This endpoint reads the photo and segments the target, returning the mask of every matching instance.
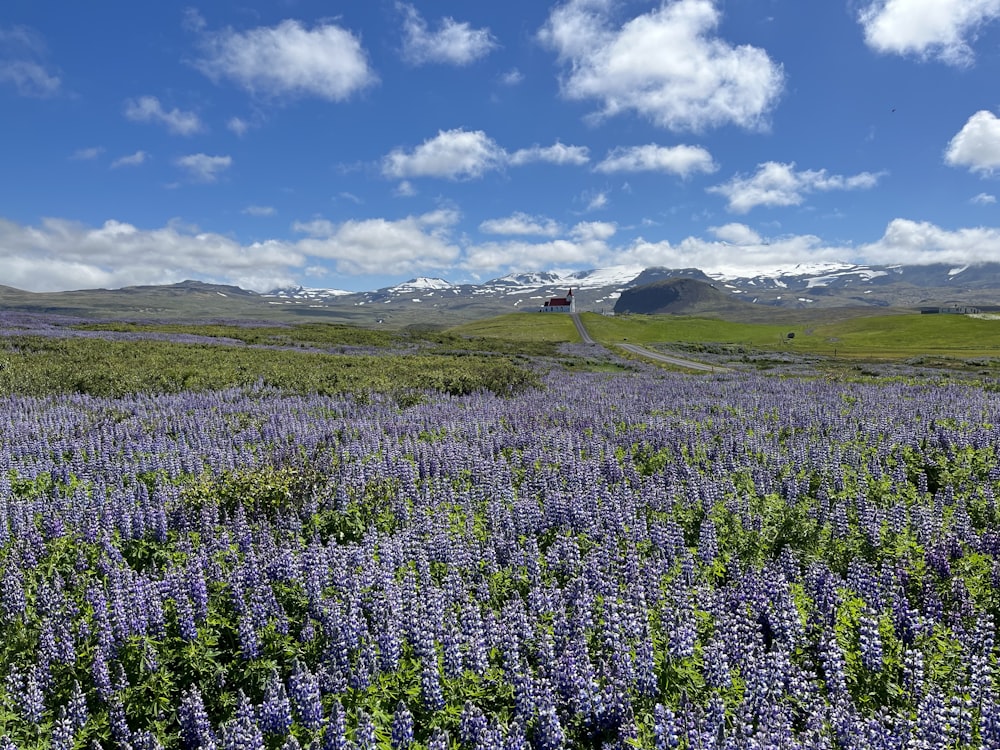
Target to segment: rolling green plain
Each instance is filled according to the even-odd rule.
[[[586,312],[580,315],[590,335],[609,350],[560,350],[559,344],[581,343],[570,316],[514,313],[443,329],[388,330],[319,323],[256,326],[220,324],[106,322],[74,325],[72,329],[98,338],[7,335],[0,347],[0,393],[72,392],[111,396],[148,391],[173,392],[247,386],[257,382],[304,393],[385,392],[403,394],[426,388],[457,394],[483,389],[512,392],[532,384],[538,363],[577,369],[615,368],[638,357],[619,348],[625,342],[679,354],[690,359],[711,358],[719,366],[770,370],[776,362],[807,361],[812,374],[838,377],[869,364],[899,363],[973,375],[994,375],[1000,368],[1000,321],[956,315],[892,314],[819,322],[768,324],[682,316],[604,316]]]
[[[600,343],[612,346],[625,341],[642,345],[669,344],[695,345],[700,344],[727,345],[765,351],[797,351],[810,354],[867,359],[900,359],[924,355],[960,358],[1000,357],[1000,320],[941,314],[926,315],[914,314],[874,315],[824,323],[813,320],[797,324],[787,321],[777,324],[735,322],[712,318],[634,315],[612,317],[582,312],[581,318],[592,337]],[[496,336],[516,340],[555,340],[568,333],[567,340],[579,340],[569,320],[553,315],[512,314],[460,326],[451,331],[471,336]]]

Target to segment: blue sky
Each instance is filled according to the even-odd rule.
[[[685,267],[739,273],[826,262],[965,264],[1000,259],[1000,0],[673,0],[568,0],[564,2],[333,2],[79,3],[4,0],[0,20],[0,284],[40,291],[176,282],[190,277],[263,291],[288,284],[364,291],[427,275],[459,282],[491,279],[514,271],[587,269],[617,265]]]

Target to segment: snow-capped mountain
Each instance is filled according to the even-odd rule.
[[[300,287],[276,289],[263,295],[235,287],[191,280],[169,285],[128,287],[114,290],[83,290],[71,292],[31,293],[0,285],[0,311],[17,310],[81,316],[91,310],[95,315],[210,317],[220,319],[285,317],[286,313],[336,322],[365,324],[449,326],[463,321],[518,311],[538,311],[550,297],[564,297],[572,290],[577,311],[615,312],[625,291],[676,279],[695,281],[711,285],[719,294],[701,294],[703,308],[724,299],[750,306],[726,304],[724,314],[742,314],[738,310],[752,310],[755,317],[772,315],[775,309],[819,309],[838,307],[926,308],[956,306],[975,307],[987,311],[1000,310],[1000,263],[969,265],[880,265],[840,263],[802,264],[748,275],[715,269],[614,266],[582,271],[554,270],[511,274],[479,283],[455,283],[439,278],[420,277],[382,289],[364,292]]]
[[[437,291],[453,289],[454,285],[444,279],[436,278],[419,277],[390,288],[391,291],[399,293],[408,293],[415,292],[422,293],[430,291]]]
[[[582,271],[543,271],[510,274],[480,283],[454,284],[444,279],[421,277],[378,290],[356,293],[312,289],[276,290],[265,296],[274,299],[294,300],[298,304],[342,309],[349,308],[378,307],[383,318],[406,311],[450,312],[465,318],[540,308],[548,298],[573,292],[577,309],[610,313],[624,290],[669,279],[686,278],[708,283],[742,301],[781,308],[811,308],[857,306],[914,307],[961,303],[986,306],[1000,305],[1000,263],[961,267],[944,264],[921,266],[885,266],[825,262],[798,265],[745,275],[731,272],[622,265]]]
[[[300,286],[296,287],[274,290],[263,295],[264,297],[288,300],[307,300],[311,301],[327,299],[354,294],[353,292],[335,289],[307,288]]]

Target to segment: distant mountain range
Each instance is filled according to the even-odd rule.
[[[233,319],[239,318],[320,319],[351,323],[400,326],[414,324],[443,325],[515,311],[539,309],[549,297],[565,295],[572,288],[577,310],[609,313],[655,309],[659,311],[751,316],[755,317],[812,310],[834,314],[833,308],[907,308],[971,305],[990,309],[1000,306],[1000,262],[960,267],[943,264],[886,266],[822,262],[748,276],[708,273],[698,270],[617,266],[587,271],[516,273],[480,283],[453,284],[441,278],[417,278],[391,287],[365,292],[298,287],[273,290],[262,294],[230,286],[191,281],[170,285],[35,294],[0,285],[0,309],[84,316],[157,318],[162,317]],[[713,292],[698,291],[697,304],[649,305],[659,286],[676,296],[679,288],[663,287],[662,282],[679,279],[701,282],[684,293],[689,303],[696,288],[706,284]],[[647,287],[647,302],[637,307],[634,302],[642,287]]]

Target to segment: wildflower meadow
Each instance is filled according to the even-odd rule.
[[[7,392],[0,399],[0,748],[362,749],[757,748],[1000,749],[997,630],[1000,619],[1000,397],[982,384],[875,379],[857,383],[741,372],[691,375],[637,366],[605,372],[550,366],[514,392],[428,389],[409,399],[378,392],[296,392],[259,381],[234,387],[117,394]]]

